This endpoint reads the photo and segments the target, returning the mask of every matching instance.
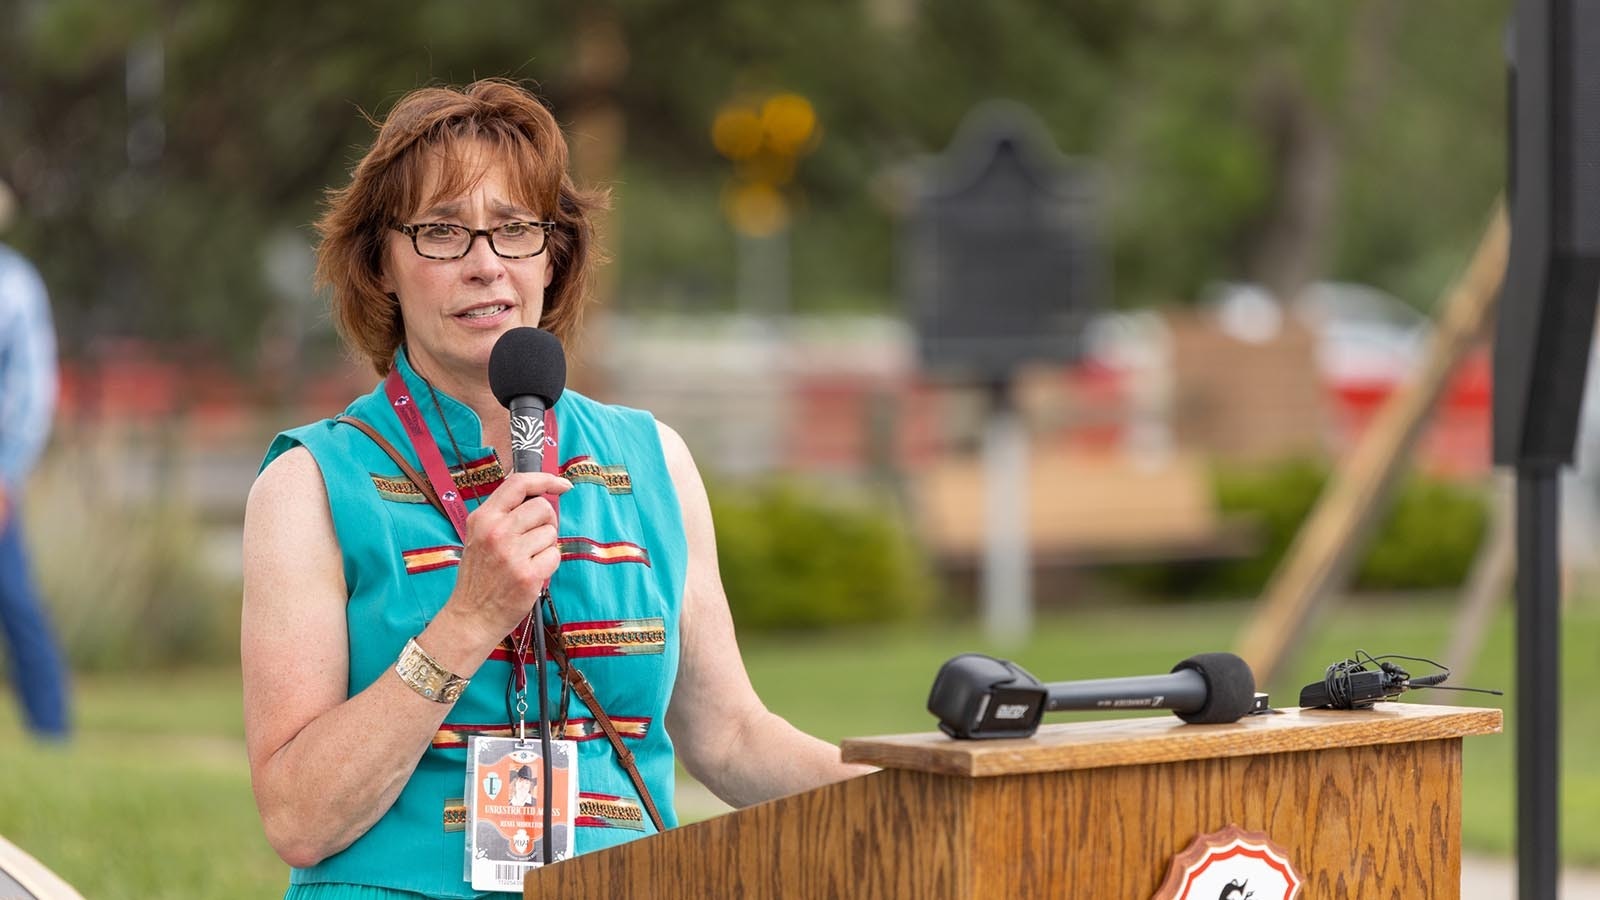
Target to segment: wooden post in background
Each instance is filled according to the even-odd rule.
[[[1402,388],[1390,396],[1345,463],[1334,474],[1268,584],[1258,610],[1239,639],[1238,652],[1251,666],[1260,685],[1272,679],[1326,597],[1346,583],[1349,573],[1386,506],[1385,502],[1456,366],[1485,331],[1503,277],[1509,245],[1509,231],[1503,206],[1497,203],[1489,225],[1466,271],[1441,304],[1442,312],[1429,343],[1425,364]]]
[[[621,16],[608,3],[587,3],[577,6],[572,64],[568,76],[572,101],[565,113],[571,117],[565,126],[571,153],[571,172],[581,189],[608,188],[617,181],[626,141],[626,122],[618,94],[630,60]],[[601,248],[610,262],[594,267],[588,287],[592,300],[576,347],[568,347],[571,386],[584,393],[604,396],[604,368],[586,363],[603,350],[606,339],[606,320],[616,295],[615,261],[621,251],[618,223],[622,218],[616,206],[621,198],[612,195],[612,209],[594,217]]]
[[[1451,637],[1440,660],[1451,667],[1452,677],[1457,682],[1466,683],[1494,616],[1495,611],[1511,594],[1516,565],[1514,478],[1507,473],[1496,473],[1485,535],[1463,591]]]

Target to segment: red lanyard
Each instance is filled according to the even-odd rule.
[[[392,367],[385,381],[385,391],[423,467],[424,475],[433,487],[464,547],[466,542],[467,509],[443,459],[440,449],[397,368]],[[544,417],[545,441],[541,451],[541,469],[546,473],[559,474],[556,419],[553,409],[546,409]],[[512,662],[518,691],[522,690],[527,683],[521,651],[528,639],[532,613],[512,633],[514,649]],[[559,494],[546,494],[546,498],[555,510],[559,520]]]

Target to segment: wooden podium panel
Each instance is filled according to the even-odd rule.
[[[524,885],[528,898],[651,897],[941,898],[1150,897],[1161,883],[1171,859],[1196,836],[1231,825],[1265,833],[1284,849],[1305,880],[1304,898],[1450,898],[1459,896],[1461,737],[1500,731],[1501,711],[1387,703],[1372,711],[1288,711],[1227,725],[1184,725],[1172,716],[1044,726],[1032,739],[958,742],[937,733],[845,741],[843,758],[885,767],[878,773],[780,799],[529,873]]]

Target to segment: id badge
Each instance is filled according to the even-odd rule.
[[[467,844],[470,880],[473,890],[522,892],[525,872],[542,864],[543,810],[543,764],[538,740],[521,742],[513,737],[471,737],[469,747],[467,822]],[[574,741],[551,741],[552,775],[552,851],[554,862],[572,857],[578,789],[577,749]]]

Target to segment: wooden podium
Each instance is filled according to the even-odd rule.
[[[1197,836],[1232,826],[1268,834],[1304,878],[1302,898],[1458,898],[1460,887],[1460,802],[1463,736],[1501,731],[1501,711],[1385,702],[1368,711],[1285,710],[1226,725],[1185,725],[1174,716],[1046,725],[1029,740],[957,741],[938,733],[845,740],[843,759],[881,766],[875,774],[793,795],[531,872],[524,883],[526,898],[916,898],[1150,898],[1161,885],[1171,860]]]

